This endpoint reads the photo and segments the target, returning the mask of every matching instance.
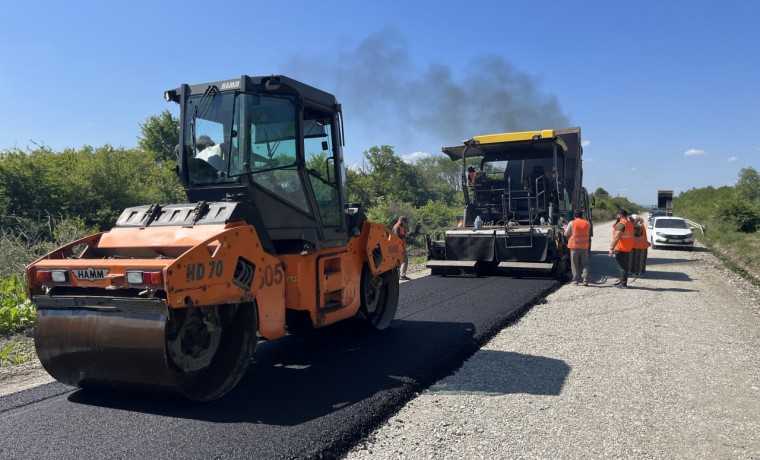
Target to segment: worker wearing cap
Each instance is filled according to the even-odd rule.
[[[475,168],[473,166],[469,166],[467,172],[468,170],[467,177],[467,184],[468,188],[473,186],[476,174]]]
[[[208,135],[200,135],[196,141],[196,145],[198,152],[195,158],[200,159],[205,161],[218,170],[221,170],[222,166],[222,157],[221,146],[217,145]]]
[[[618,220],[614,227],[614,235],[609,250],[609,255],[615,257],[620,276],[618,281],[614,283],[616,287],[623,288],[627,288],[628,276],[630,264],[630,253],[633,247],[634,230],[633,225],[627,218],[627,210],[621,209],[617,211],[616,216]]]
[[[409,280],[406,274],[408,262],[408,256],[406,248],[407,232],[406,227],[408,224],[408,220],[406,216],[400,216],[397,221],[392,230],[394,234],[400,238],[402,243],[402,262],[400,266],[400,280]]]

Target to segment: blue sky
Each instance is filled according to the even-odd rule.
[[[168,108],[177,115],[176,105],[163,102],[163,91],[187,83],[199,83],[249,75],[285,74],[335,94],[344,106],[347,163],[361,163],[363,152],[374,145],[392,145],[399,156],[412,159],[479,134],[581,125],[584,140],[585,184],[591,192],[599,187],[643,205],[653,204],[659,187],[681,191],[696,187],[733,185],[742,167],[760,168],[760,2],[727,0],[719,2],[693,1],[440,1],[432,2],[290,1],[270,2],[127,1],[23,2],[10,0],[0,3],[0,49],[3,61],[0,77],[0,150],[44,144],[55,150],[93,145],[136,146],[142,122]]]

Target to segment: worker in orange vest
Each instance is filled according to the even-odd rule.
[[[590,222],[584,219],[582,210],[576,209],[574,212],[574,220],[567,224],[564,234],[568,239],[567,247],[570,251],[571,265],[574,285],[578,285],[582,282],[584,286],[588,286],[589,270],[590,230]]]
[[[619,280],[613,284],[620,288],[627,288],[630,260],[630,256],[633,246],[633,238],[634,230],[633,225],[628,219],[627,211],[623,209],[618,209],[616,216],[618,220],[614,227],[614,233],[609,252],[610,257],[615,257],[619,274]]]
[[[630,271],[638,277],[642,276],[645,272],[647,255],[650,244],[647,238],[646,228],[642,217],[635,214],[630,219],[634,225],[634,229],[633,248],[631,252],[631,260]]]
[[[406,274],[408,262],[408,256],[406,248],[407,234],[406,227],[408,224],[408,220],[406,216],[400,216],[397,221],[394,225],[392,229],[393,233],[401,239],[402,245],[402,262],[400,266],[400,280],[409,280]]]

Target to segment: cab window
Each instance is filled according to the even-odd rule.
[[[307,109],[304,116],[304,152],[306,156],[310,182],[313,190],[318,209],[323,225],[327,227],[343,227],[343,216],[339,185],[342,178],[338,177],[340,169],[336,168],[333,145],[332,117],[316,111],[311,111]]]

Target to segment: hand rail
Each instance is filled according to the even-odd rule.
[[[692,227],[699,228],[703,236],[704,236],[705,232],[704,226],[694,221],[689,220],[684,218],[684,221]]]

